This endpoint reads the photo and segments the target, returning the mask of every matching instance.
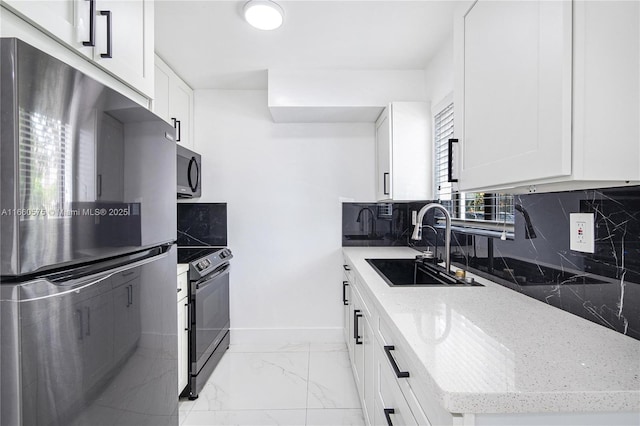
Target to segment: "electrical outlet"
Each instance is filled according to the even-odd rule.
[[[594,253],[594,242],[595,238],[594,233],[594,213],[570,213],[570,250],[588,253]]]
[[[412,211],[412,225],[415,226],[417,221],[417,211]]]

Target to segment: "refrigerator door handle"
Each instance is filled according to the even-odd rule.
[[[83,318],[83,314],[81,309],[76,309],[76,315],[78,319],[78,327],[79,331],[78,338],[80,341],[84,340],[84,335]]]
[[[91,312],[90,307],[86,307],[87,319],[87,329],[86,336],[90,336],[91,334]]]
[[[27,297],[23,298],[18,302],[22,303],[36,300],[40,300],[55,297],[60,297],[71,293],[78,292],[85,289],[99,284],[115,275],[146,264],[168,256],[169,251],[159,254],[112,269],[108,273],[96,274],[86,277],[59,282],[54,282],[44,278],[38,280],[43,281],[52,289],[47,295],[45,290],[40,296],[34,297]],[[131,294],[131,301],[133,304],[133,294]],[[60,291],[61,287],[65,290]]]

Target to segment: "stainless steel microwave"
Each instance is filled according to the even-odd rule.
[[[201,196],[201,174],[202,170],[201,165],[201,155],[179,145],[177,147],[177,198],[196,198]]]

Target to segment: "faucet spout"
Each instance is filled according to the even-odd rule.
[[[435,203],[431,203],[422,207],[418,213],[416,223],[411,238],[414,240],[420,240],[422,237],[422,224],[425,215],[429,210],[438,209],[443,212],[445,219],[445,262],[446,272],[450,272],[450,252],[451,230],[451,217],[448,211],[441,204]]]

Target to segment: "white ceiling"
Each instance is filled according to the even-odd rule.
[[[454,11],[461,3],[451,0],[438,1],[432,0],[396,1],[317,0],[278,1],[285,11],[284,25],[275,31],[263,31],[252,28],[243,20],[241,11],[245,1],[191,0],[155,0],[155,50],[193,89],[213,88],[224,89],[267,89],[267,68],[304,69],[364,69],[391,70],[423,69],[442,43],[452,34]]]

